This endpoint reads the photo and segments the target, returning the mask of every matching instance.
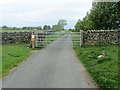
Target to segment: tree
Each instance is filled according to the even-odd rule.
[[[51,29],[50,25],[44,25],[43,30],[50,30]]]
[[[47,29],[50,30],[51,28],[50,24],[49,26],[48,24]]]
[[[63,19],[60,19],[57,24],[52,26],[52,30],[57,31],[59,31],[64,30],[64,26],[67,25],[67,21]]]
[[[35,28],[35,29],[40,30],[42,30],[42,27],[40,26],[36,27]]]
[[[23,30],[27,29],[25,28],[27,27],[22,27]]]
[[[57,31],[58,29],[58,25],[53,25],[52,28],[52,30]]]
[[[120,5],[120,2],[93,2],[93,5],[91,11],[90,9],[90,13],[86,13],[88,14],[82,19],[84,20],[78,20],[78,21],[75,26],[76,31],[81,30],[79,29],[86,30],[93,29],[97,30],[104,29],[104,30],[109,29],[119,29],[120,27],[120,18],[119,18],[120,16],[119,11],[118,9],[120,8],[119,3]]]
[[[8,27],[5,25],[2,26],[3,29],[7,29]]]
[[[17,30],[17,26],[16,28],[15,26],[11,29],[16,30]]]
[[[57,26],[58,24],[58,30],[64,30],[64,26],[67,25],[67,21],[63,19],[61,19],[59,20]]]
[[[27,27],[25,26],[21,29],[26,30],[30,30],[34,28],[32,27]]]

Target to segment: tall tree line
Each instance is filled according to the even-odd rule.
[[[81,20],[79,19],[75,26],[75,30],[77,31],[82,30],[101,30],[101,29],[105,30],[110,29],[108,30],[115,29],[120,29],[120,12],[119,14],[120,8],[120,2],[93,2],[92,7],[92,8],[89,13],[87,11],[87,15],[82,19],[84,20]]]

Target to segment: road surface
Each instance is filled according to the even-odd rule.
[[[65,35],[53,42],[48,45],[47,47],[40,50],[36,52],[30,57],[22,64],[15,70],[5,77],[2,82],[3,84],[3,88],[96,88],[96,86],[91,77],[89,76],[84,67],[81,63],[76,56],[74,51],[72,48],[72,43],[71,39],[69,35],[67,34]],[[71,42],[67,43],[60,43],[57,41],[71,41]]]

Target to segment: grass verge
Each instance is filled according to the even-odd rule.
[[[101,46],[92,46],[76,47],[74,48],[76,52],[77,55],[82,62],[85,66],[90,74],[97,83],[100,88],[118,88],[119,84],[117,83],[119,83],[118,78],[119,80],[118,75],[118,46],[116,45],[106,45]],[[103,51],[107,53],[107,57],[106,58],[98,59],[97,57],[101,54],[102,54]]]
[[[5,45],[2,45],[2,75],[0,75],[2,77],[6,76],[10,71],[16,67],[25,60],[26,60],[26,58],[30,56],[36,49],[34,50],[28,47],[28,44],[9,44]]]

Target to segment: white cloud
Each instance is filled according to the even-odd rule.
[[[0,5],[1,10],[2,8],[2,12],[0,12],[2,15],[2,21],[1,25],[9,25],[11,26],[16,24],[18,26],[22,26],[27,25],[31,26],[36,25],[53,24],[56,24],[59,19],[63,18],[68,20],[68,24],[70,24],[70,25],[76,22],[79,18],[83,18],[86,14],[87,10],[88,12],[92,5],[92,0],[1,0]],[[73,26],[74,25],[70,26],[73,27]]]

